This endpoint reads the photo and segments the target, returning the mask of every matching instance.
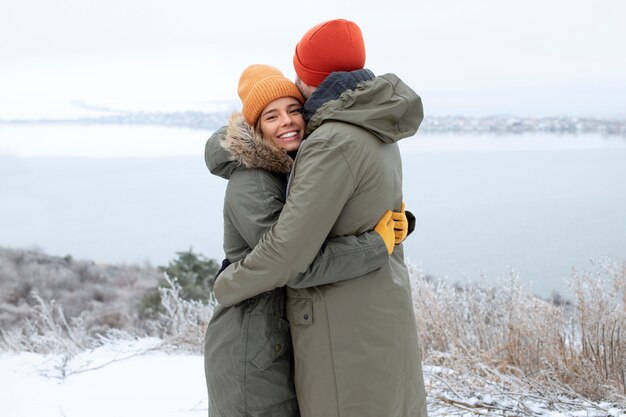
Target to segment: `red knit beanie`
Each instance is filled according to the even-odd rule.
[[[293,60],[294,68],[299,78],[305,83],[311,86],[318,86],[331,72],[340,71],[351,71],[361,69],[365,66],[365,46],[360,28],[353,22],[342,19],[335,19],[318,24],[307,32],[296,46]]]

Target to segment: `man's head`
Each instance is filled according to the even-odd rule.
[[[313,93],[316,89],[316,87],[315,86],[311,86],[303,82],[299,77],[300,76],[296,76],[295,83],[295,84],[304,97],[304,98],[308,100],[308,99]]]
[[[362,69],[365,64],[365,46],[360,28],[353,22],[342,19],[335,19],[318,24],[305,33],[301,40],[296,46],[293,60],[294,68],[299,79],[296,83],[302,91],[302,84],[314,90],[330,73],[337,71],[351,71]],[[311,95],[304,91],[305,98]]]

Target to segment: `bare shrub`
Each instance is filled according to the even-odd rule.
[[[85,327],[83,321],[79,316],[68,321],[61,306],[53,302],[47,303],[36,294],[32,294],[37,303],[30,312],[30,318],[23,321],[23,327],[7,331],[1,330],[0,347],[5,350],[20,351],[27,351],[41,353],[65,353],[71,355],[84,350],[92,345],[92,339]]]
[[[119,330],[121,321],[126,320],[122,312],[109,309],[106,314],[100,316],[98,322],[102,327],[99,332],[93,333],[94,326],[88,322],[90,315],[67,318],[61,306],[54,301],[47,302],[36,294],[30,295],[37,303],[31,307],[26,307],[28,311],[21,323],[21,327],[0,331],[0,350],[63,354],[67,359],[82,351],[100,346],[105,342],[109,342],[119,339],[132,339],[138,336],[146,336],[147,332],[141,329],[130,332]],[[198,353],[202,352],[205,329],[212,314],[215,303],[214,299],[207,304],[200,301],[182,299],[182,289],[176,280],[165,275],[166,286],[160,288],[163,311],[156,320],[147,321],[144,326],[150,329],[150,333],[162,339],[162,348],[191,350]],[[108,325],[103,325],[103,320],[112,320]]]

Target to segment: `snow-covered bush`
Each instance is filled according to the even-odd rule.
[[[165,276],[166,285],[160,288],[163,311],[158,318],[145,323],[141,328],[131,332],[111,328],[104,332],[93,334],[87,328],[81,316],[67,318],[62,307],[53,301],[47,302],[36,294],[31,295],[37,302],[22,323],[21,327],[0,331],[0,350],[64,354],[70,357],[79,352],[100,346],[105,342],[118,339],[131,339],[151,335],[161,338],[163,342],[162,349],[184,349],[200,353],[203,345],[204,333],[213,310],[214,302],[206,303],[193,300],[187,300],[181,297],[182,289],[175,279]]]
[[[165,279],[168,285],[160,287],[161,301],[163,311],[160,315],[157,325],[158,334],[164,341],[167,346],[178,348],[183,348],[201,353],[205,334],[206,327],[211,317],[215,303],[214,297],[207,303],[196,300],[189,300],[182,297],[182,288],[179,284],[176,279],[172,279],[166,275]]]

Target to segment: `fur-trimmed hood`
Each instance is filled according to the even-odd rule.
[[[262,169],[273,173],[288,174],[292,169],[293,161],[286,151],[278,147],[269,141],[263,139],[243,118],[242,114],[236,112],[231,115],[228,126],[217,131],[208,139],[205,148],[205,161],[207,166],[212,173],[227,179],[230,177],[235,168],[242,166],[254,169]]]

